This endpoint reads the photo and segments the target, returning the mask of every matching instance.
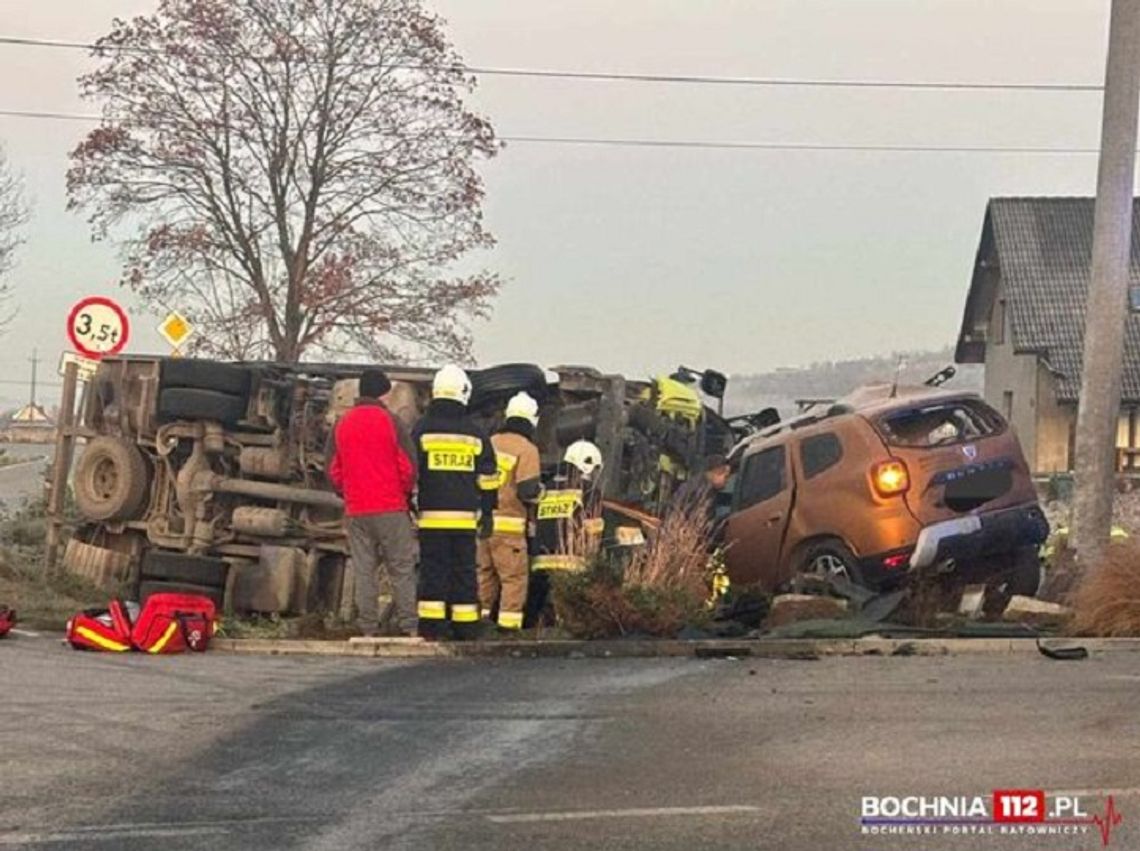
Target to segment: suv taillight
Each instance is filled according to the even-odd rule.
[[[873,467],[871,472],[872,482],[877,493],[883,497],[890,497],[903,494],[909,489],[910,483],[909,472],[904,462],[897,460],[890,460],[878,464]]]

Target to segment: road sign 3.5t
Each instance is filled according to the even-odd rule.
[[[69,313],[67,332],[72,346],[81,354],[89,358],[98,359],[120,353],[128,342],[130,329],[127,315],[121,306],[111,299],[100,296],[89,296],[74,305]]]

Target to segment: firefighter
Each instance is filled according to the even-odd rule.
[[[476,572],[476,534],[490,535],[499,472],[491,442],[466,411],[473,390],[467,373],[457,366],[447,365],[433,377],[432,402],[412,433],[419,464],[418,523],[420,534],[420,588],[418,610],[420,635],[429,640],[476,638],[479,627],[479,611]]]
[[[492,536],[478,544],[479,593],[483,619],[490,619],[497,601],[498,605],[497,625],[502,630],[522,629],[528,582],[528,507],[539,500],[543,491],[539,451],[534,441],[538,420],[538,402],[524,391],[514,396],[506,406],[504,426],[491,438],[497,461],[498,477],[497,507],[494,513]]]
[[[569,446],[538,503],[530,588],[527,605],[527,623],[534,626],[542,619],[547,605],[551,573],[563,571],[578,572],[586,568],[588,554],[593,550],[600,533],[597,500],[600,493],[599,474],[603,467],[602,452],[596,445],[586,440],[579,440]]]

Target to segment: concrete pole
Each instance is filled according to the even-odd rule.
[[[1138,105],[1140,101],[1140,0],[1113,0],[1111,12],[1090,278],[1086,311],[1081,393],[1076,436],[1076,485],[1072,540],[1082,564],[1094,564],[1109,543],[1114,487],[1116,434],[1120,403],[1125,323],[1128,315],[1128,292]]]

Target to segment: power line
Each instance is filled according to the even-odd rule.
[[[666,74],[501,67],[462,64],[454,69],[467,73],[508,77],[664,84],[710,85],[754,87],[923,90],[950,91],[1102,92],[1104,87],[1100,84],[1062,83],[1022,83],[943,81],[853,80],[818,78],[727,76],[682,74]],[[155,49],[38,38],[0,37],[0,45],[92,51],[97,50],[132,52],[162,52]],[[407,65],[395,66],[413,70],[421,66]]]
[[[503,143],[518,144],[707,150],[841,152],[1002,154],[1039,155],[1076,155],[1097,154],[1097,148],[1071,147],[1009,146],[984,145],[978,146],[938,145],[789,142],[641,139],[637,138],[601,138],[564,136],[503,135],[496,137]],[[44,111],[0,109],[0,116],[26,119],[98,122],[102,120],[100,115]]]

